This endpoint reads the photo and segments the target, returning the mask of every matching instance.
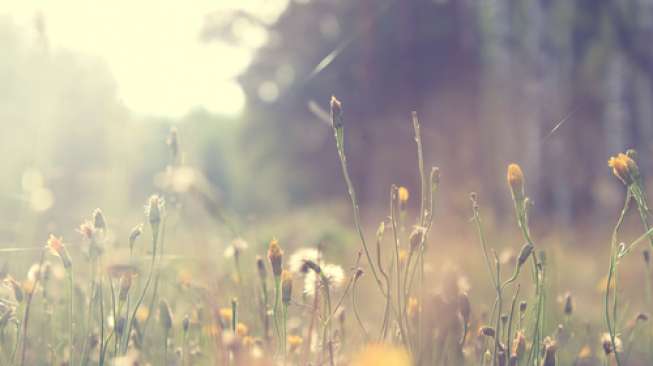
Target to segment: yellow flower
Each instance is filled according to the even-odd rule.
[[[634,161],[630,157],[622,153],[620,153],[616,156],[611,157],[608,161],[608,166],[612,168],[613,174],[621,180],[627,186],[633,183],[633,178],[635,171],[637,167]]]
[[[413,297],[410,297],[406,306],[406,311],[409,318],[411,318],[417,315],[417,314],[420,310],[419,305],[417,298]]]
[[[408,257],[408,253],[405,249],[401,249],[399,252],[399,259],[400,263],[402,266],[405,265]]]
[[[58,238],[51,234],[50,235],[47,242],[47,246],[53,254],[60,257],[62,261],[63,266],[67,269],[71,267],[72,263],[71,259],[63,243],[62,237]]]
[[[407,188],[403,186],[402,186],[398,188],[398,196],[400,203],[404,204],[408,201],[409,197],[409,192]]]
[[[231,324],[232,318],[232,309],[230,308],[224,307],[226,308],[220,308],[219,311],[219,315],[222,320],[224,324]]]
[[[350,366],[410,366],[411,364],[409,356],[405,349],[386,344],[369,344],[359,353],[355,356]]]
[[[248,327],[243,323],[238,322],[236,329],[236,334],[239,336],[243,337],[247,335],[248,333]]]
[[[302,345],[303,341],[302,337],[295,335],[289,335],[287,338],[287,342],[289,346],[290,350],[290,352],[294,352],[296,350]]]
[[[515,199],[520,200],[524,199],[524,176],[522,171],[519,165],[514,163],[510,163],[508,167],[507,174],[507,180]]]
[[[149,309],[148,311],[147,307],[139,307],[139,308],[136,314],[136,317],[139,322],[139,323],[143,323],[147,318],[149,314]]]

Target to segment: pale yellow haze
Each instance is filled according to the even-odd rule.
[[[243,41],[236,46],[220,42],[203,43],[198,36],[207,15],[238,10],[249,12],[266,24],[273,24],[288,4],[288,0],[246,0],[140,1],[114,0],[110,1],[54,0],[0,0],[0,17],[8,17],[24,31],[34,35],[36,14],[42,15],[50,48],[69,50],[97,60],[107,66],[116,82],[119,98],[134,114],[178,118],[197,108],[204,108],[211,112],[233,116],[240,115],[245,104],[245,96],[234,78],[248,66],[255,52],[267,39],[267,34],[262,27],[241,27],[239,37]]]

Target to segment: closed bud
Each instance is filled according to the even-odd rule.
[[[642,253],[644,261],[647,266],[650,264],[650,250],[648,249],[644,249]]]
[[[516,201],[521,201],[525,198],[524,187],[524,176],[522,170],[518,164],[513,163],[508,166],[507,176],[507,180],[513,196]]]
[[[133,250],[133,248],[137,239],[142,233],[142,224],[138,224],[133,228],[132,229],[129,236],[129,244],[130,250]]]
[[[273,239],[269,245],[268,254],[268,258],[270,262],[272,268],[273,276],[277,277],[281,276],[282,270],[283,252],[280,247],[277,240]]]
[[[161,300],[159,304],[159,319],[161,323],[162,326],[166,331],[171,329],[173,321],[172,317],[172,313],[168,303],[166,300]]]
[[[330,102],[330,112],[332,124],[333,128],[338,129],[343,127],[342,107],[341,102],[333,95]]]
[[[527,309],[527,302],[525,301],[521,301],[519,306],[519,310],[522,315],[524,315]]]
[[[107,226],[105,218],[102,212],[99,208],[96,208],[93,212],[93,224],[95,229],[98,230],[106,230]]]
[[[286,270],[284,270],[281,275],[282,291],[282,300],[283,304],[288,305],[290,304],[292,296],[292,276],[290,272]]]
[[[528,243],[521,247],[521,249],[518,258],[518,264],[517,262],[518,267],[521,267],[527,260],[531,254],[533,250],[534,249],[532,244]]]
[[[120,282],[119,287],[120,285],[119,296],[119,301],[125,301],[127,298],[128,293],[132,285],[132,274],[130,273],[125,273],[121,275]]]
[[[572,297],[570,293],[566,293],[565,295],[564,304],[564,314],[568,316],[570,316],[573,312],[573,301]]]
[[[164,205],[163,199],[157,195],[152,195],[148,201],[147,210],[147,214],[150,224],[155,230],[158,226],[161,221],[161,216]]]

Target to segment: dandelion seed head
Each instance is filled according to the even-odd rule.
[[[320,254],[318,250],[314,248],[300,248],[293,253],[290,257],[288,263],[289,268],[291,272],[296,273],[301,273],[303,268],[306,261],[311,261],[317,263],[319,263]]]

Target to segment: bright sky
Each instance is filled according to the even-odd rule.
[[[101,59],[107,64],[117,82],[120,97],[129,108],[138,115],[151,115],[176,118],[185,115],[189,110],[201,106],[212,112],[236,116],[242,111],[245,101],[244,93],[234,79],[250,62],[256,46],[265,42],[266,34],[259,29],[246,29],[242,32],[248,46],[230,46],[219,42],[202,43],[198,37],[206,15],[215,11],[244,10],[253,13],[267,23],[273,23],[288,4],[288,0],[195,0],[191,1],[141,0],[114,0],[105,2],[82,0],[0,0],[0,14],[9,14],[14,21],[29,30],[33,29],[35,15],[39,12],[43,15],[50,44],[54,47],[62,47]]]

